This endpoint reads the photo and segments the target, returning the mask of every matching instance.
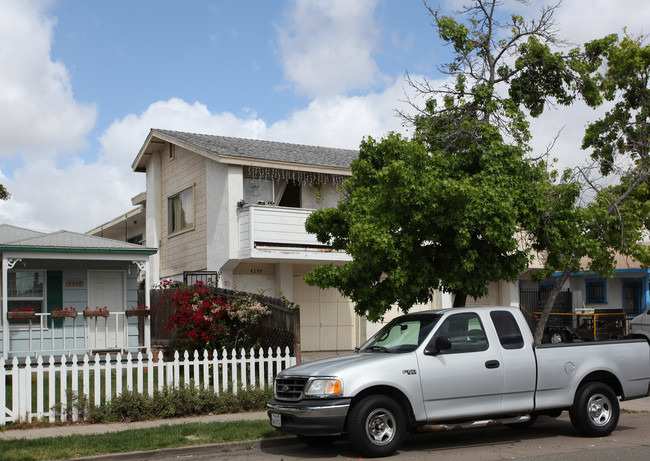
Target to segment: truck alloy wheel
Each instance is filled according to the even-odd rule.
[[[578,390],[573,404],[569,412],[572,423],[578,432],[584,436],[597,437],[607,435],[613,431],[617,425],[619,417],[620,411],[618,400],[615,394],[609,386],[605,384],[596,382],[592,382],[581,386]]]
[[[406,424],[403,410],[393,399],[380,395],[366,397],[352,407],[348,420],[347,427],[350,441],[353,445],[362,455],[370,457],[388,456],[396,451],[403,441],[405,434],[405,428]]]

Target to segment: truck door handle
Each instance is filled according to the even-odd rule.
[[[485,364],[486,368],[491,369],[497,368],[501,365],[500,364],[498,360],[492,360],[485,362]]]

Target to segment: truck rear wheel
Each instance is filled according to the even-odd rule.
[[[619,403],[616,395],[608,385],[597,382],[592,382],[581,386],[578,390],[573,404],[569,411],[571,421],[576,430],[582,435],[592,437],[606,436],[612,432],[616,427],[619,419],[620,411]]]
[[[406,430],[406,420],[402,408],[391,398],[381,395],[367,396],[352,407],[348,418],[347,429],[351,443],[363,456],[372,457],[388,456],[395,452],[403,442]]]

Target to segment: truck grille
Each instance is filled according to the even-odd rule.
[[[292,377],[288,377],[286,378],[277,378],[275,388],[276,398],[283,400],[291,400],[296,401],[300,399],[308,378]]]

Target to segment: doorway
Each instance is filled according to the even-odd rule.
[[[642,313],[642,285],[643,279],[623,279],[623,310],[626,314],[626,318],[629,320]]]
[[[100,317],[88,318],[86,323],[88,330],[89,346],[93,349],[120,349],[124,347],[124,335],[118,333],[118,317],[117,312],[124,312],[125,306],[125,273],[121,271],[88,271],[88,277],[89,281],[88,302],[89,309],[107,307],[110,313],[108,317]],[[118,316],[124,321],[124,317]]]

